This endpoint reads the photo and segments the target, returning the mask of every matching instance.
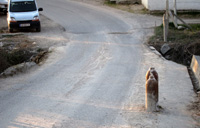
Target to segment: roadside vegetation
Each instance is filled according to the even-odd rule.
[[[154,35],[151,37],[150,38],[148,42],[147,42],[149,46],[152,46],[158,51],[162,54],[162,56],[169,60],[182,64],[188,67],[188,71],[190,75],[192,83],[193,83],[195,93],[196,92],[200,90],[196,88],[197,86],[197,81],[192,71],[189,67],[191,63],[192,57],[194,55],[200,55],[200,24],[190,24],[192,30],[187,29],[186,26],[178,24],[180,25],[178,26],[182,26],[184,27],[180,30],[176,29],[173,23],[170,23],[169,26],[168,41],[166,44],[163,40],[163,25],[156,27],[155,26]],[[192,103],[188,105],[188,111],[189,109],[192,113],[192,115],[193,119],[200,123],[200,101],[199,97],[196,97]],[[168,46],[168,50],[164,55],[162,51],[162,49],[163,45]]]
[[[125,1],[120,3],[112,2],[109,0],[104,0],[104,5],[114,8],[122,10],[128,12],[138,14],[148,14],[156,16],[160,16],[162,17],[165,12],[163,11],[150,11],[143,6],[140,2],[136,2],[132,3],[129,1]],[[198,11],[194,11],[190,10],[192,11],[180,11],[178,12],[178,16],[181,18],[199,18],[200,16],[200,12]]]
[[[190,25],[192,28],[192,30],[187,29],[184,25],[179,25],[184,27],[180,30],[176,29],[172,22],[169,25],[168,43],[164,43],[163,38],[163,25],[156,27],[154,33],[156,34],[150,38],[148,42],[148,45],[153,46],[157,49],[156,50],[162,53],[161,51],[161,47],[165,44],[167,44],[170,48],[170,49],[167,53],[163,54],[162,54],[166,59],[171,60],[184,65],[189,66],[191,62],[192,56],[193,55],[200,55],[200,24],[190,24]]]
[[[185,25],[179,24],[179,26],[183,26],[183,28],[179,30],[175,27],[173,23],[170,23],[169,26],[168,41],[166,44],[163,40],[163,25],[161,25],[157,27],[155,27],[154,34],[149,40],[147,43],[149,46],[153,46],[155,49],[161,53],[163,57],[164,57],[168,60],[170,60],[180,64],[182,64],[188,67],[190,66],[193,54],[194,55],[200,55],[200,24],[190,24],[192,30],[187,29]],[[164,13],[164,11],[159,11],[151,12],[144,8],[144,6],[138,3],[125,3],[121,4],[121,3],[118,4],[110,2],[107,0],[105,0],[104,4],[110,7],[122,10],[128,12],[138,14],[148,14],[156,16],[162,17]],[[191,103],[188,107],[188,109],[192,112],[192,116],[199,124],[200,120],[200,99],[195,97],[195,101]],[[186,12],[178,12],[178,16],[183,19],[198,18],[200,17],[200,12],[189,11]],[[161,47],[165,45],[166,46],[167,45],[169,49],[164,55],[161,51]],[[190,74],[191,79],[194,85],[196,83],[196,79],[192,79],[194,74]],[[189,73],[192,73],[190,68],[188,68]]]
[[[110,2],[109,0],[105,0],[104,5],[106,5],[110,7],[122,10],[127,12],[139,14],[147,14],[148,12],[148,11],[144,6],[137,2],[133,3],[130,3],[128,2],[116,4],[115,2]]]
[[[200,55],[200,24],[189,24],[192,28],[192,30],[188,30],[185,25],[179,24],[179,26],[183,26],[183,28],[179,30],[175,27],[173,23],[170,23],[169,26],[168,42],[164,44],[163,37],[163,25],[159,26],[155,28],[155,35],[150,38],[148,44],[155,47],[157,51],[161,52],[161,47],[165,44],[167,44],[170,48],[170,49],[166,54],[162,54],[166,59],[171,60],[184,65],[189,66],[191,62],[192,57],[193,53],[195,55]],[[160,11],[150,12],[146,9],[144,7],[141,3],[135,2],[136,3],[125,2],[116,4],[116,2],[110,2],[109,0],[105,0],[104,4],[110,7],[111,7],[125,11],[132,13],[141,14],[149,14],[162,17],[164,13],[164,11]],[[189,12],[180,12],[178,13],[179,17],[186,19],[189,18],[199,18],[200,16],[200,12],[191,11]]]
[[[26,35],[22,34],[14,33],[11,34],[7,33],[7,27],[0,29],[0,69],[0,74],[8,68],[15,65],[26,62],[31,62],[40,63],[40,62],[43,58],[47,52],[47,50],[39,48],[33,40],[29,39]]]

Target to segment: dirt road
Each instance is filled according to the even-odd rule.
[[[193,128],[196,124],[191,124],[193,120],[188,112],[186,107],[193,98],[191,91],[192,87],[186,68],[171,62],[167,62],[148,50],[143,44],[147,38],[153,31],[152,27],[161,22],[159,18],[146,15],[137,15],[106,8],[101,8],[71,1],[57,0],[38,0],[38,4],[43,7],[45,11],[42,14],[48,17],[52,20],[60,25],[54,24],[53,26],[48,24],[43,28],[41,33],[32,33],[26,34],[31,38],[36,39],[39,44],[45,47],[48,42],[53,43],[52,52],[44,64],[40,67],[36,67],[28,73],[5,79],[0,79],[0,121],[1,127],[9,128],[16,127],[65,128],[101,128],[156,127],[176,127],[183,128],[189,127]],[[144,111],[144,95],[145,73],[150,66],[155,66],[160,74],[161,87],[160,88],[161,92],[160,101],[161,105],[164,109],[162,112],[149,114]],[[185,94],[175,92],[177,89]],[[172,98],[176,96],[179,102]],[[174,87],[174,91],[170,90]],[[173,83],[168,82],[173,80]]]

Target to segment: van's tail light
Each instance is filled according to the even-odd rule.
[[[10,20],[10,22],[16,22],[16,19],[13,17],[11,17]]]
[[[39,21],[39,16],[34,16],[33,20],[31,21]]]

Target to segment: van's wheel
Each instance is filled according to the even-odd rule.
[[[38,26],[40,27],[36,28],[36,32],[41,32],[41,26]]]
[[[8,30],[11,34],[13,31],[13,29],[9,27]]]

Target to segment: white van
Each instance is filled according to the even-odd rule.
[[[0,12],[2,12],[6,13],[7,12],[8,0],[0,0]]]
[[[9,0],[8,7],[8,13],[7,17],[8,27],[9,32],[13,32],[14,29],[34,29],[38,32],[42,31],[41,30],[40,19],[38,10],[39,11],[43,11],[43,9],[41,8],[38,9],[37,5],[36,0]]]

